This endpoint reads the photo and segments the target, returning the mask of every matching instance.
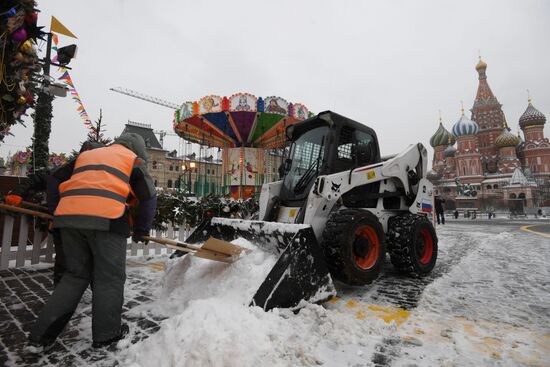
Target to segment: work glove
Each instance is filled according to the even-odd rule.
[[[132,241],[136,243],[142,242],[143,243],[146,245],[147,245],[149,241],[144,239],[143,240],[143,236],[148,236],[149,234],[150,233],[134,232],[132,236]]]
[[[13,194],[10,194],[5,197],[5,203],[9,205],[16,206],[18,207],[21,206],[23,199],[21,196]]]

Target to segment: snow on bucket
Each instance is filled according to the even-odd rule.
[[[302,301],[314,303],[326,300],[337,294],[322,252],[312,229],[309,225],[276,223],[270,222],[220,218],[213,218],[200,224],[185,242],[190,244],[203,242],[211,237],[230,242],[242,237],[264,250],[278,255],[278,260],[258,289],[250,302],[250,306],[258,306],[267,311],[273,308],[298,308]]]

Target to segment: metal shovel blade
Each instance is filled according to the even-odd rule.
[[[212,220],[201,223],[185,242],[192,243],[205,242],[210,236],[229,242],[241,237],[253,243],[264,250],[279,255],[277,261],[254,295],[250,305],[260,307],[267,311],[273,308],[299,308],[301,301],[316,303],[330,298],[336,294],[335,288],[322,252],[312,229],[309,225],[292,224],[220,218],[213,218]]]

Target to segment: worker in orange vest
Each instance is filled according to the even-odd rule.
[[[27,181],[19,185],[6,196],[5,201],[6,205],[21,206],[23,200],[33,193],[46,191],[46,202],[49,214],[53,214],[60,200],[59,193],[59,185],[71,177],[76,159],[76,156],[65,164],[53,170],[42,170],[29,174]],[[55,259],[53,271],[53,280],[54,288],[58,284],[66,270],[65,258],[62,246],[62,241],[59,229],[51,229],[52,236],[55,250]],[[82,144],[79,153],[97,148],[104,147],[103,143],[92,141],[87,141]]]
[[[89,283],[93,281],[92,300],[92,325],[93,347],[98,348],[107,346],[119,340],[128,333],[128,326],[121,324],[121,318],[125,277],[126,239],[130,234],[128,203],[133,195],[139,202],[132,238],[136,242],[144,242],[142,237],[149,234],[156,209],[156,194],[153,182],[146,169],[146,150],[143,138],[137,134],[130,133],[119,136],[110,146],[81,153],[75,163],[72,177],[60,185],[60,201],[54,213],[54,228],[60,228],[66,260],[67,271],[44,307],[32,328],[27,349],[30,353],[40,353],[52,347],[57,337],[69,321]]]

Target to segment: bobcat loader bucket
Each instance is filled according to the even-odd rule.
[[[229,242],[241,237],[248,240],[264,250],[278,255],[278,259],[266,278],[255,293],[250,305],[262,307],[265,311],[275,308],[299,308],[300,301],[320,302],[328,299],[336,294],[335,288],[322,252],[310,225],[293,224],[220,218],[213,218],[200,224],[185,242],[190,243],[196,243],[203,242],[212,237]]]

